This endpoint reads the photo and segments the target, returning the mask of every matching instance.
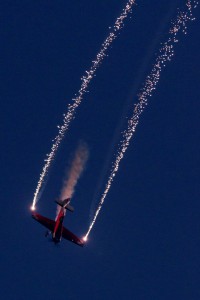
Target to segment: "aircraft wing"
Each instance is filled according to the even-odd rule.
[[[47,228],[52,232],[54,231],[55,223],[55,221],[42,216],[43,215],[41,215],[37,213],[33,213],[32,216],[34,219]]]
[[[63,238],[68,240],[78,245],[83,247],[84,245],[84,244],[83,240],[82,240],[75,235],[63,226],[62,236]]]

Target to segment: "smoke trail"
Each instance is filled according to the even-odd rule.
[[[63,185],[61,192],[60,198],[63,200],[67,198],[71,198],[73,196],[76,184],[82,173],[85,167],[87,160],[88,160],[89,152],[87,145],[84,143],[80,143],[80,144],[76,152],[70,168],[67,172],[66,176],[64,180]]]
[[[143,88],[138,96],[138,102],[135,106],[132,117],[129,120],[127,129],[123,133],[122,141],[120,143],[115,162],[114,163],[104,191],[100,200],[99,205],[97,209],[93,219],[86,234],[84,239],[87,240],[87,238],[94,225],[98,215],[102,207],[106,197],[109,191],[115,176],[119,168],[120,161],[121,161],[129,145],[131,139],[135,131],[139,121],[140,116],[144,110],[148,103],[148,99],[152,96],[153,91],[155,90],[160,78],[161,72],[165,66],[165,64],[171,60],[174,54],[174,45],[179,41],[177,35],[181,30],[185,35],[187,32],[187,22],[195,20],[192,14],[192,10],[197,7],[199,1],[193,0],[187,0],[186,5],[186,11],[178,11],[178,14],[175,20],[171,23],[172,25],[169,31],[169,37],[165,43],[161,44],[160,53],[156,59],[155,63],[151,72],[147,77]]]
[[[63,183],[62,190],[61,188],[60,199],[63,200],[72,197],[75,191],[75,188],[79,178],[84,170],[85,167],[89,156],[89,152],[88,147],[86,143],[81,142],[78,147],[76,151],[73,159],[70,166],[69,170],[67,170]],[[57,215],[56,213],[57,216],[60,210],[60,206],[58,206],[57,209]]]
[[[107,51],[110,47],[112,43],[118,35],[119,31],[123,28],[125,20],[132,11],[132,8],[135,3],[135,0],[129,0],[126,5],[121,14],[116,20],[108,36],[105,40],[101,46],[100,50],[97,55],[95,60],[92,63],[91,67],[81,79],[82,81],[81,86],[76,96],[73,100],[73,104],[68,104],[68,112],[64,116],[63,122],[62,126],[58,126],[59,131],[57,135],[53,141],[53,144],[51,148],[51,153],[47,154],[47,158],[44,160],[45,164],[40,175],[39,179],[34,196],[32,204],[32,208],[34,211],[36,203],[39,199],[39,193],[46,177],[48,173],[49,169],[61,142],[64,138],[65,134],[68,129],[71,122],[75,116],[76,110],[79,106],[84,96],[88,89],[89,84],[93,78],[97,69],[100,65],[106,56]]]

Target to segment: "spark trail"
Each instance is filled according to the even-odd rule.
[[[191,0],[186,1],[186,7],[184,11],[177,10],[179,11],[175,20],[171,22],[171,27],[169,31],[168,38],[166,42],[162,44],[157,57],[154,65],[151,72],[147,77],[145,81],[144,86],[138,95],[138,101],[134,109],[132,117],[129,120],[127,129],[123,132],[123,136],[118,149],[115,161],[112,167],[111,172],[109,177],[104,191],[101,198],[97,209],[92,221],[86,234],[83,240],[87,240],[88,236],[94,225],[96,221],[98,215],[102,207],[106,197],[110,189],[113,182],[115,176],[118,171],[120,163],[129,145],[131,139],[134,133],[139,122],[140,116],[143,112],[148,103],[148,99],[152,96],[153,91],[155,90],[160,78],[161,73],[166,63],[171,61],[171,60],[174,55],[174,48],[175,44],[179,41],[177,36],[179,32],[187,34],[187,25],[189,21],[193,21],[195,19],[192,14],[193,9],[197,7],[199,1]]]
[[[44,160],[45,164],[40,175],[39,179],[34,196],[31,208],[34,210],[37,202],[39,199],[39,194],[40,192],[52,162],[54,160],[55,156],[60,144],[64,137],[66,132],[67,131],[72,120],[74,119],[76,111],[80,104],[84,96],[88,89],[89,84],[93,78],[95,74],[97,69],[100,65],[107,54],[106,54],[112,43],[116,38],[121,29],[123,28],[125,20],[132,11],[133,5],[135,4],[135,0],[129,0],[126,5],[121,14],[116,20],[108,36],[105,40],[101,46],[100,50],[97,55],[95,60],[92,63],[91,67],[81,79],[82,83],[80,88],[76,96],[73,100],[73,103],[68,105],[68,112],[64,116],[63,122],[62,126],[58,126],[59,130],[58,134],[53,141],[53,144],[51,148],[51,153],[47,154],[47,158]]]

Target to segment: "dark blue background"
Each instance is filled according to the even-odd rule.
[[[112,25],[127,1],[102,0],[98,1],[22,1],[7,1],[1,4],[0,90],[1,104],[1,194],[1,299],[8,299],[167,299],[200,299],[199,279],[200,271],[199,169],[200,133],[199,129],[200,99],[199,83],[200,71],[199,42],[200,38],[199,21],[199,6],[195,13],[197,20],[189,25],[188,36],[181,35],[181,42],[177,44],[175,57],[162,73],[157,89],[142,116],[134,137],[121,164],[120,168],[87,244],[83,249],[65,241],[56,247],[44,238],[44,229],[31,219],[29,210],[45,156],[49,151],[57,131],[56,125],[61,124],[62,116],[71,100],[80,87],[80,79],[91,63],[109,32],[108,27]],[[80,139],[86,141],[90,150],[90,159],[78,185],[73,200],[76,213],[66,216],[65,225],[80,236],[85,234],[89,225],[91,210],[98,202],[103,191],[117,145],[120,139],[120,133],[126,124],[126,116],[130,116],[136,96],[152,66],[161,41],[165,40],[171,18],[176,15],[176,7],[184,5],[184,0],[141,1],[133,9],[132,18],[127,20],[124,27],[90,86],[90,93],[86,94],[52,166],[44,193],[37,206],[39,212],[51,218],[55,218],[55,206],[53,201],[59,194],[65,170]]]

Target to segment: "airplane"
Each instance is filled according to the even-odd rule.
[[[62,201],[63,200],[58,200],[54,201],[59,205],[61,206],[61,207],[60,211],[55,221],[47,218],[39,214],[34,212],[32,213],[32,217],[37,221],[44,226],[50,231],[45,234],[45,236],[48,236],[50,232],[52,235],[52,239],[55,244],[59,243],[61,241],[62,237],[78,245],[83,247],[84,245],[84,241],[71,232],[62,225],[67,210],[73,213],[74,209],[70,204],[70,198],[69,198]]]

